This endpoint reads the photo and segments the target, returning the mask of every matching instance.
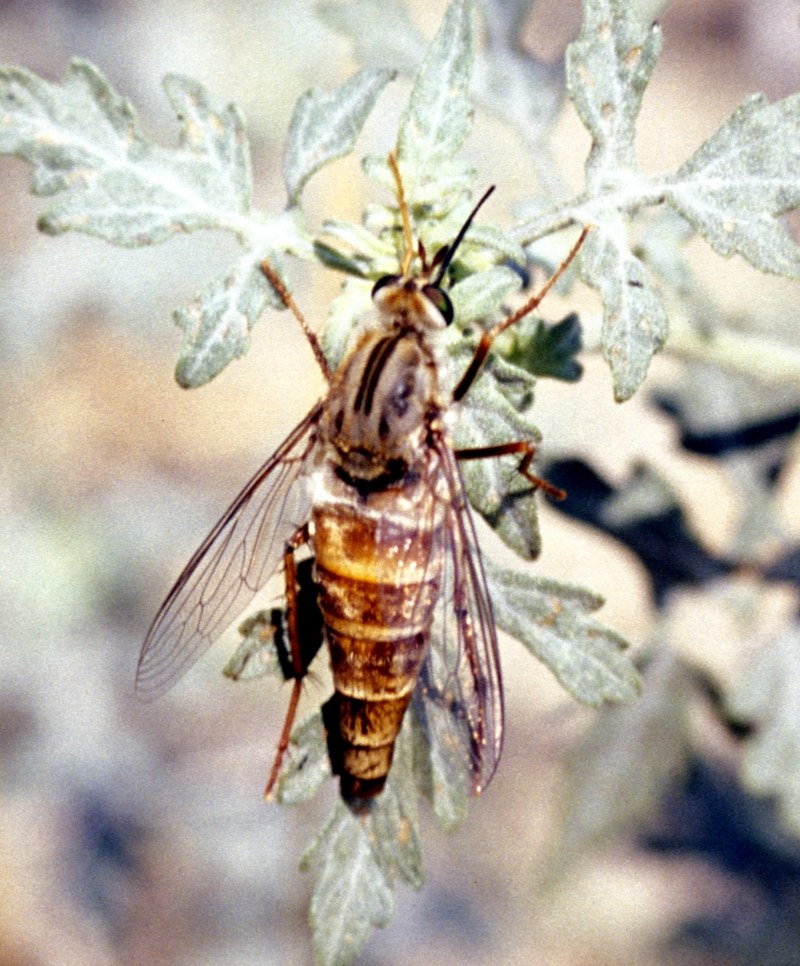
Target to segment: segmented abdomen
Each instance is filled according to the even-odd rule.
[[[389,771],[395,742],[427,648],[434,605],[440,593],[442,523],[437,514],[428,511],[420,517],[418,504],[409,513],[387,517],[365,512],[355,504],[335,502],[315,506],[312,517],[315,572],[331,661],[335,695],[324,710],[333,770],[340,775],[342,797],[353,807],[381,793]]]

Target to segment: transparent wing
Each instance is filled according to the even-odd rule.
[[[446,506],[443,532],[444,556],[440,581],[442,590],[435,614],[430,648],[419,678],[417,699],[423,726],[429,725],[429,738],[438,742],[441,755],[457,747],[469,770],[473,792],[477,794],[487,786],[495,771],[502,749],[504,715],[502,681],[496,629],[474,524],[467,502],[454,452],[444,443],[439,450],[449,497]],[[435,702],[436,714],[425,714],[425,702]]]
[[[159,610],[144,641],[137,668],[136,687],[142,697],[150,699],[164,692],[192,665],[242,611],[279,566],[286,541],[298,526],[307,521],[310,501],[305,487],[297,485],[314,444],[313,430],[322,411],[319,403],[293,431],[250,480],[191,558]]]

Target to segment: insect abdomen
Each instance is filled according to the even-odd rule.
[[[316,577],[320,590],[319,601],[325,625],[336,694],[324,710],[333,770],[340,775],[342,797],[353,807],[381,793],[391,764],[393,749],[427,649],[433,608],[439,595],[439,555],[432,553],[432,544],[441,540],[441,524],[434,525],[431,513],[427,529],[414,514],[385,520],[345,503],[319,505],[313,512]]]

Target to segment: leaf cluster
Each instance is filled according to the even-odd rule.
[[[380,94],[400,73],[412,79],[407,107],[399,120],[396,149],[416,237],[430,254],[452,241],[473,205],[474,173],[461,155],[476,105],[510,124],[528,148],[537,182],[526,217],[508,228],[473,225],[448,273],[457,324],[442,341],[445,378],[455,382],[471,358],[482,327],[496,320],[522,285],[542,246],[564,229],[593,226],[578,259],[580,275],[603,301],[601,347],[611,371],[616,399],[628,399],[643,384],[653,355],[668,343],[668,309],[695,285],[680,248],[696,232],[721,256],[739,255],[760,271],[800,278],[800,256],[780,217],[800,204],[800,94],[770,105],[762,95],[751,96],[676,172],[644,175],[635,156],[636,121],[662,46],[661,30],[622,0],[584,0],[582,29],[566,53],[566,79],[522,50],[518,38],[529,4],[451,0],[436,36],[427,46],[398,0],[319,2],[320,16],[351,39],[362,68],[333,91],[312,88],[299,98],[287,133],[283,161],[285,210],[267,215],[254,207],[249,146],[243,117],[234,106],[218,107],[202,84],[172,75],[163,84],[177,119],[178,146],[164,147],[144,136],[133,107],[86,61],[74,61],[63,83],[51,83],[17,67],[0,69],[0,151],[30,163],[34,193],[51,199],[38,224],[51,235],[78,230],[126,247],[156,244],[181,233],[212,229],[232,232],[241,246],[234,263],[173,314],[184,335],[175,374],[182,387],[202,386],[248,350],[253,327],[267,305],[285,307],[259,268],[265,259],[280,270],[287,256],[313,260],[347,274],[321,339],[332,367],[344,357],[377,276],[396,271],[402,247],[398,204],[373,204],[358,225],[331,218],[314,238],[303,219],[304,188],[322,168],[351,151]],[[456,824],[467,806],[464,764],[447,749],[447,710],[419,700],[402,733],[387,789],[370,818],[360,821],[339,804],[303,863],[319,870],[312,910],[319,962],[347,962],[371,930],[389,921],[396,882],[421,883],[416,794],[422,791],[445,826]],[[587,591],[489,565],[488,572],[498,625],[526,646],[576,699],[589,705],[630,700],[639,692],[639,678],[620,637],[591,617],[603,601]],[[462,405],[453,443],[464,448],[540,436],[530,417],[536,377],[580,378],[581,324],[570,316],[553,326],[529,317],[502,340]],[[469,462],[463,474],[470,501],[507,544],[525,560],[537,557],[540,539],[533,494],[511,459]],[[297,728],[278,796],[286,803],[308,799],[329,775],[321,720],[316,715]],[[570,99],[592,140],[581,193],[566,199],[546,141],[566,96]],[[282,616],[269,611],[250,620],[226,673],[237,678],[284,672],[273,640]],[[740,698],[749,714],[767,714],[765,700],[776,670],[766,664],[754,678],[764,686]],[[363,158],[363,171],[385,190],[393,184],[384,153]],[[650,737],[663,707],[640,704],[640,735]],[[776,771],[759,767],[755,750],[754,782],[767,791],[777,786]],[[792,695],[784,695],[774,714],[784,726],[791,716]],[[665,664],[661,679],[667,695],[680,674]],[[477,51],[476,25],[483,26],[484,49]],[[787,729],[776,726],[773,750]],[[645,229],[635,243],[631,225]]]

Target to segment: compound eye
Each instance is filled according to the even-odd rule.
[[[374,285],[371,292],[373,299],[378,291],[389,285],[395,284],[401,280],[401,275],[386,275],[379,278]]]
[[[453,321],[454,315],[454,311],[452,303],[446,292],[437,286],[431,285],[425,285],[422,290],[423,294],[428,298],[441,314],[446,325],[450,325]]]

